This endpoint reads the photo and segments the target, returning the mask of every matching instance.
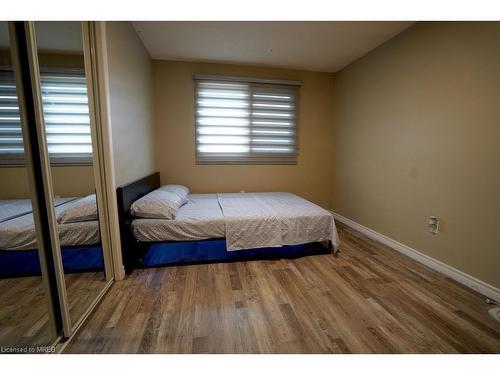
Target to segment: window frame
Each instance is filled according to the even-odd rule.
[[[301,81],[293,80],[283,80],[234,76],[194,74],[193,78],[194,88],[194,121],[195,165],[297,165],[299,153],[299,113],[300,91]],[[248,84],[250,95],[251,96],[256,87],[264,87],[268,89],[282,89],[286,88],[293,91],[293,116],[294,127],[293,144],[294,152],[278,153],[243,153],[239,155],[237,153],[225,155],[219,154],[210,158],[206,153],[201,153],[198,149],[198,122],[199,118],[198,111],[198,98],[199,82],[214,82],[218,81],[222,82],[239,84]],[[252,120],[252,109],[250,109],[250,123]]]

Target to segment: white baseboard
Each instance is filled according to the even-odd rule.
[[[500,289],[489,284],[446,264],[420,252],[408,246],[394,240],[384,235],[364,226],[333,211],[331,211],[335,219],[344,224],[383,244],[388,246],[397,251],[435,270],[478,292],[495,301],[500,301]]]

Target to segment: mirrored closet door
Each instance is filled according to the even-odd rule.
[[[46,140],[49,157],[54,197],[63,203],[55,207],[61,256],[65,282],[69,315],[72,326],[76,325],[105,287],[107,282],[101,237],[93,162],[94,155],[87,83],[81,22],[35,22],[35,28],[40,78],[40,84]]]
[[[32,193],[35,189],[30,180],[26,162],[25,141],[23,134],[23,126],[18,99],[18,90],[14,73],[8,26],[7,22],[0,22],[0,232],[0,344],[2,351],[21,350],[31,346],[48,346],[56,337],[56,327],[50,312],[51,306],[49,291],[47,287],[47,272],[41,265],[40,259],[39,228],[35,225]]]
[[[0,22],[0,311],[0,347],[5,348],[20,348],[21,352],[51,345],[75,332],[113,281],[109,235],[102,163],[99,124],[95,114],[97,110],[94,56],[90,54],[92,47],[93,23],[67,22]]]

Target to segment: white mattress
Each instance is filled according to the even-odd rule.
[[[214,238],[223,238],[225,235],[225,228],[224,217],[217,198],[217,194],[190,194],[188,198],[188,202],[179,209],[174,220],[154,219],[135,219],[132,223],[132,230],[134,235],[138,240],[146,242],[157,241],[177,241],[200,240]]]
[[[174,220],[146,219],[135,219],[132,223],[132,229],[135,237],[142,242],[159,241],[177,241],[196,240],[225,237],[228,251],[266,247],[274,247],[330,240],[335,247],[339,246],[339,241],[332,214],[309,201],[290,193],[229,193],[227,194],[190,194],[188,203],[180,208]]]
[[[25,250],[37,248],[37,241],[32,212],[18,214],[27,208],[25,203],[16,205],[20,210],[16,216],[15,210],[11,210],[11,218],[0,223],[0,250]],[[58,224],[59,238],[61,246],[82,246],[98,244],[100,242],[99,225],[98,221],[87,221],[78,223]],[[60,213],[73,198],[60,198],[66,202],[61,204],[58,199],[56,203],[56,214]],[[3,207],[7,206],[6,202]]]

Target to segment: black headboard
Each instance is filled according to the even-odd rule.
[[[138,251],[137,244],[131,232],[130,225],[133,217],[130,214],[130,207],[133,202],[150,192],[160,187],[160,172],[156,172],[152,174],[130,183],[122,185],[117,188],[117,197],[118,213],[123,260],[126,273],[130,274],[134,268]]]

